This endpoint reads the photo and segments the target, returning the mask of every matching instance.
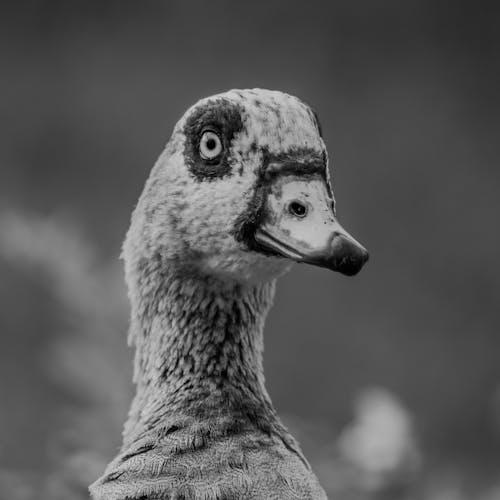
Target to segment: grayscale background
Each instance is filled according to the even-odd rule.
[[[335,499],[499,500],[500,494],[500,276],[499,61],[500,35],[498,9],[494,2],[378,1],[321,2],[313,1],[33,1],[1,2],[0,16],[0,500],[66,500],[86,498],[86,487],[115,453],[131,394],[131,352],[126,346],[128,311],[119,253],[131,212],[151,168],[183,110],[202,97],[231,88],[265,87],[296,94],[318,110],[329,150],[340,222],[370,249],[371,260],[359,276],[351,279],[323,270],[299,265],[281,281],[265,332],[267,385],[277,409],[299,440],[326,490]]]

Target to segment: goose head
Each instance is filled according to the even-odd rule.
[[[337,220],[328,167],[328,158],[316,114],[298,98],[276,91],[254,89],[231,91],[200,100],[186,112],[176,125],[171,138],[153,170],[134,214],[124,249],[124,256],[155,252],[167,261],[191,271],[239,282],[257,282],[274,278],[289,269],[294,262],[318,265],[348,275],[356,275],[368,258],[366,249],[343,229]]]

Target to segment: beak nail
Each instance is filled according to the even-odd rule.
[[[348,276],[352,276],[358,273],[366,262],[368,261],[369,255],[365,248],[351,239],[342,235],[337,234],[333,237],[330,253],[330,267]]]

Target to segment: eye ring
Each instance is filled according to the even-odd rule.
[[[216,132],[209,130],[205,130],[200,139],[199,148],[199,152],[201,157],[206,160],[212,160],[218,157],[222,152],[223,147],[222,142],[219,136]]]
[[[308,212],[308,208],[307,205],[297,200],[292,200],[288,205],[287,209],[289,213],[293,216],[299,218],[305,218]]]

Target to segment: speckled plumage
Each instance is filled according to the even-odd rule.
[[[283,93],[257,89],[229,92],[203,100],[188,110],[175,127],[173,135],[151,173],[132,218],[132,223],[122,250],[132,310],[130,340],[136,349],[134,381],[138,387],[125,428],[122,449],[99,480],[90,487],[94,500],[159,499],[323,499],[327,498],[295,440],[281,424],[265,388],[262,361],[264,321],[273,299],[276,278],[290,268],[290,261],[274,254],[256,251],[250,240],[252,228],[259,223],[265,190],[266,169],[266,157],[292,158],[307,174],[307,167],[320,172],[330,193],[326,151],[315,115],[301,100]],[[197,138],[209,119],[218,125],[224,138],[224,156],[216,162],[202,162],[197,155]]]

